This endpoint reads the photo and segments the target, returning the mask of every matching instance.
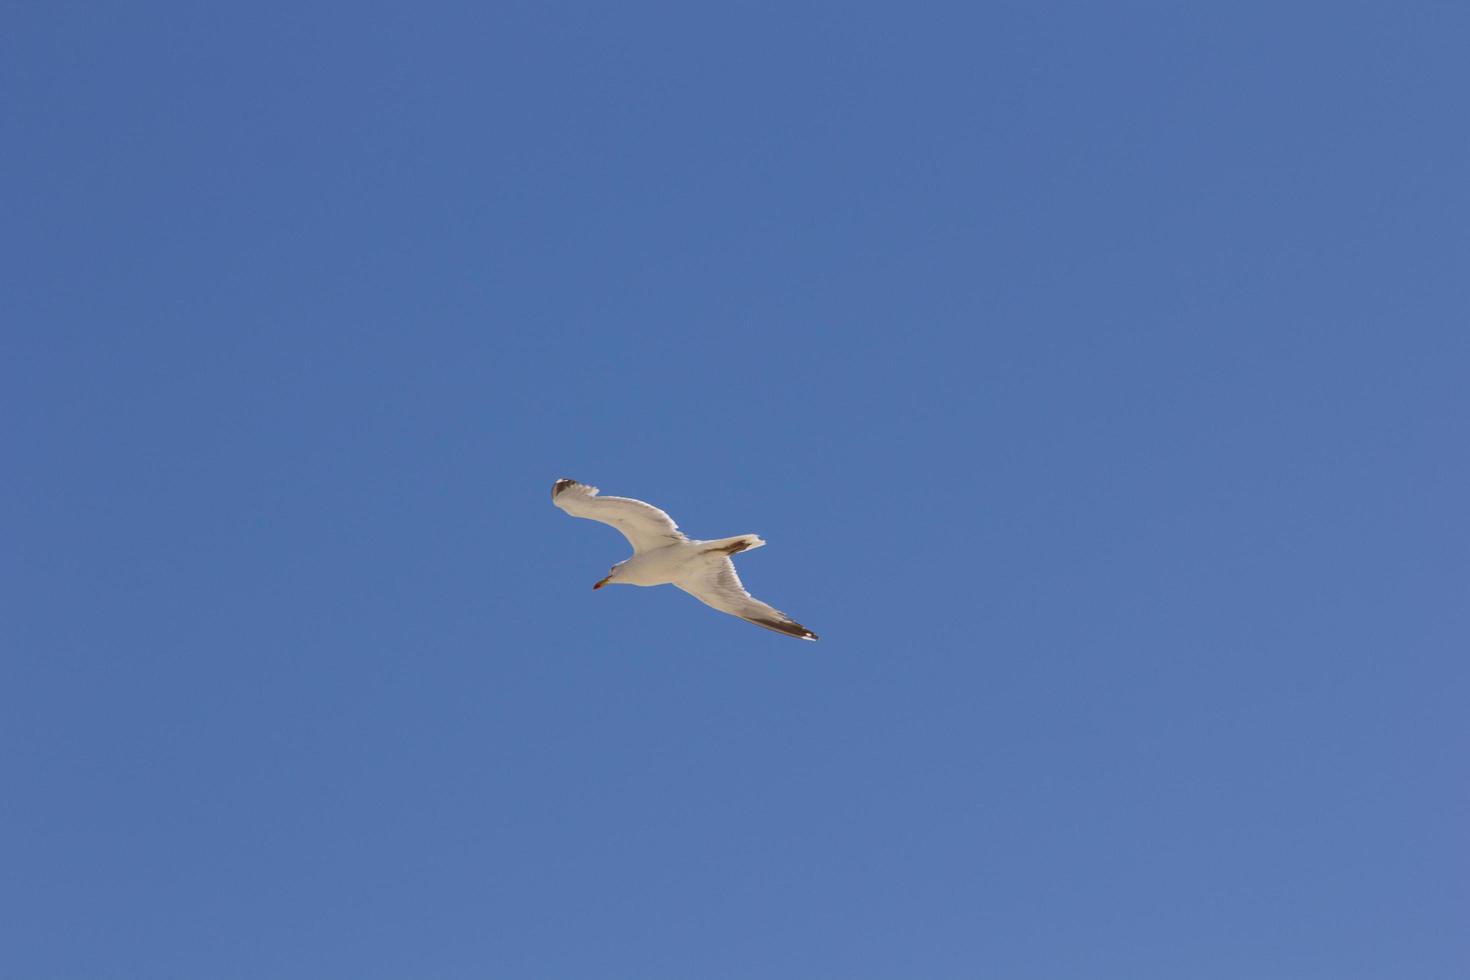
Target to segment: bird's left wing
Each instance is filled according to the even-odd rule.
[[[602,522],[619,530],[629,541],[637,553],[688,540],[667,513],[645,502],[629,498],[615,497],[599,497],[597,488],[563,478],[556,481],[552,491],[554,505],[574,516]]]
[[[815,641],[819,636],[777,609],[751,596],[744,588],[729,557],[717,552],[708,552],[698,560],[689,563],[690,570],[672,583],[707,605],[767,629],[798,638]]]

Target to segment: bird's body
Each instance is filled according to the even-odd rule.
[[[762,546],[766,543],[752,534],[718,541],[688,540],[669,544],[653,550],[637,553],[617,566],[617,576],[606,584],[626,584],[646,587],[667,584],[676,584],[682,579],[687,579],[705,566],[710,554],[727,555]]]
[[[598,496],[598,489],[562,478],[555,483],[552,493],[554,504],[571,515],[606,523],[621,531],[634,547],[634,556],[613,567],[608,576],[594,585],[594,590],[610,583],[649,586],[672,584],[710,606],[773,631],[808,640],[817,640],[817,635],[774,608],[748,595],[740,581],[729,556],[766,544],[758,535],[748,534],[713,540],[696,540],[685,537],[666,513],[644,502],[627,498]]]

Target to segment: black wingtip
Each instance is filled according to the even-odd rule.
[[[751,619],[750,621],[771,630],[800,639],[815,641],[819,639],[818,635],[797,623],[772,619]]]
[[[560,478],[555,483],[553,487],[552,494],[553,500],[561,492],[571,486],[575,486],[577,481],[566,478]]]

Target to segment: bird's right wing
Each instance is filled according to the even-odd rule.
[[[598,489],[569,479],[558,479],[555,484],[552,493],[555,506],[574,516],[593,520],[610,525],[620,531],[631,543],[636,553],[650,550],[688,540],[678,529],[676,524],[665,512],[645,502],[629,498],[598,496]]]
[[[798,638],[815,641],[818,636],[777,609],[752,597],[744,588],[729,557],[717,552],[709,552],[700,560],[691,562],[691,571],[672,583],[707,605],[767,629]]]

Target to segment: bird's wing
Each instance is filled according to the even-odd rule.
[[[688,571],[672,583],[713,608],[738,617],[759,626],[791,636],[814,641],[818,639],[817,635],[775,608],[754,598],[745,590],[730,559],[719,552],[710,552],[687,564]]]
[[[599,497],[597,488],[566,479],[559,479],[554,485],[552,493],[554,505],[572,515],[604,523],[616,528],[628,539],[637,553],[688,540],[678,529],[674,521],[663,511],[643,501],[620,497]]]

